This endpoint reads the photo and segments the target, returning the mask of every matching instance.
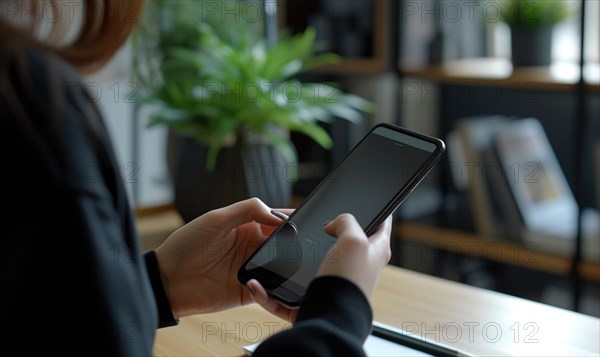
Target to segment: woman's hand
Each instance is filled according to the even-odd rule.
[[[276,316],[282,319],[294,323],[298,310],[297,308],[290,308],[281,304],[280,302],[268,295],[266,291],[258,281],[254,279],[250,279],[247,283],[248,290],[250,291],[252,299],[258,304],[262,306],[266,310]]]
[[[347,279],[356,284],[363,292],[368,299],[374,291],[381,272],[391,257],[390,240],[392,221],[392,216],[388,217],[375,233],[367,237],[355,218],[349,214],[343,214],[327,224],[324,228],[327,233],[338,239],[327,255],[320,267],[317,276],[333,275]],[[283,319],[294,322],[298,310],[285,307],[269,296],[257,280],[251,280],[246,284],[253,291],[252,298],[266,310]]]
[[[252,198],[204,214],[173,233],[169,237],[156,251],[162,279],[175,318],[200,313],[214,312],[246,304],[252,302],[248,289],[237,280],[237,272],[240,267],[276,227],[283,221],[269,212],[270,208],[258,199]]]
[[[392,223],[392,216],[388,217],[375,233],[368,237],[353,216],[349,214],[342,214],[325,226],[325,231],[338,239],[320,267],[317,276],[337,276],[348,279],[354,283],[362,290],[366,297],[370,298],[375,288],[382,270],[391,258],[390,240]]]

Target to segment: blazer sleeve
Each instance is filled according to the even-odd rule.
[[[170,304],[163,285],[159,270],[157,258],[154,250],[150,250],[144,254],[144,258],[147,272],[153,290],[159,317],[159,328],[174,326],[179,323],[179,319],[177,319],[173,316]]]
[[[364,342],[371,331],[372,321],[372,312],[367,298],[357,286],[348,280],[338,277],[326,276],[315,279],[310,285],[293,327],[269,338],[260,344],[254,352],[253,356],[271,356],[275,355],[296,356],[360,356],[365,355],[363,347]]]

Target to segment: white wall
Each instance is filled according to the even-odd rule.
[[[85,77],[87,87],[102,113],[112,139],[123,180],[127,189],[132,204],[136,207],[146,207],[164,204],[172,201],[172,191],[166,167],[165,154],[165,144],[166,132],[165,128],[147,128],[148,115],[146,110],[142,110],[139,119],[139,125],[135,127],[134,115],[135,101],[133,96],[137,93],[137,88],[131,76],[130,65],[130,46],[125,46],[101,71]],[[135,157],[135,151],[134,129],[139,136],[137,151],[140,157]]]

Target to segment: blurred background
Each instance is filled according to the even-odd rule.
[[[140,230],[149,247],[169,230],[208,208],[194,205],[215,198],[214,206],[249,195],[258,195],[273,206],[296,206],[375,122],[389,122],[446,140],[449,154],[397,211],[391,264],[600,317],[600,218],[600,95],[599,2],[594,0],[481,1],[427,0],[185,1],[147,0],[145,14],[134,37],[104,70],[85,78],[107,120],[121,165],[123,179],[140,220]],[[275,144],[275,148],[228,155],[229,148]],[[527,202],[520,199],[533,190],[542,193]],[[204,149],[187,149],[192,143],[204,144]],[[226,186],[226,193],[216,191],[215,186]],[[170,218],[161,222],[164,212],[170,212]]]

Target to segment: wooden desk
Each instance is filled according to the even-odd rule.
[[[401,328],[427,339],[434,340],[474,355],[553,356],[579,356],[600,354],[600,319],[577,313],[433,277],[388,265],[384,271],[376,292],[372,299],[375,320]],[[289,326],[286,322],[271,315],[254,304],[224,312],[183,318],[179,326],[158,330],[154,351],[157,356],[213,356],[217,355],[234,356],[243,356],[242,346],[260,341],[273,333]]]

